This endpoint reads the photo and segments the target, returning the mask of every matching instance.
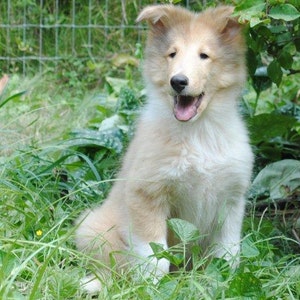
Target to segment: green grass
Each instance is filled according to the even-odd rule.
[[[0,180],[0,299],[92,299],[80,289],[80,279],[85,275],[88,257],[76,250],[73,241],[75,228],[73,222],[80,212],[105,198],[119,164],[120,154],[130,139],[136,112],[143,101],[143,93],[140,85],[133,85],[131,80],[108,79],[107,92],[89,91],[78,83],[76,87],[60,83],[55,77],[48,75],[42,78],[23,78],[16,76],[12,77],[9,85],[2,96],[1,101],[26,90],[24,95],[14,97],[0,108],[1,155]],[[137,270],[129,270],[126,274],[112,274],[112,284],[105,287],[96,298],[103,299],[300,299],[300,265],[299,246],[286,226],[282,225],[282,217],[279,213],[273,219],[272,210],[268,210],[259,215],[250,204],[245,219],[241,263],[238,269],[232,270],[225,261],[216,259],[210,262],[198,256],[193,257],[195,268],[188,272],[181,268],[173,274],[167,275],[156,285],[149,279],[132,280]],[[176,251],[170,248],[169,253]]]

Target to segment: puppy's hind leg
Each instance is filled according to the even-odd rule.
[[[109,285],[109,279],[111,276],[111,253],[121,252],[128,249],[121,238],[118,231],[119,225],[118,221],[119,217],[118,209],[110,203],[104,203],[102,206],[88,212],[86,212],[78,219],[77,223],[76,240],[77,248],[91,258],[91,261],[98,262],[96,267],[98,269],[94,275],[90,275],[83,279],[82,284],[83,289],[90,293],[93,293],[100,290],[103,282],[105,285]],[[114,258],[119,267],[124,261],[124,256],[115,254]]]

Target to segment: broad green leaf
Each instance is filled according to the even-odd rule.
[[[257,61],[255,52],[250,48],[249,47],[247,54],[247,63],[249,74],[253,76],[254,75],[257,68],[258,61],[257,63]]]
[[[74,130],[71,134],[72,138],[65,142],[66,146],[79,147],[91,147],[95,146],[104,147],[108,149],[113,150],[117,153],[121,152],[123,148],[122,141],[123,137],[120,129],[112,129],[100,131],[88,129],[83,130]]]
[[[283,73],[281,69],[281,67],[279,63],[275,58],[268,66],[267,70],[269,78],[278,86],[280,85],[282,78]]]
[[[244,6],[242,7],[237,8],[238,13],[240,22],[243,23],[246,21],[251,21],[252,18],[255,18],[257,23],[257,18],[258,18],[262,17],[264,13],[263,12],[265,7],[265,3],[261,3],[259,0],[257,5],[253,5],[253,4],[249,7]]]
[[[293,62],[293,58],[291,54],[287,51],[282,51],[279,56],[278,59],[278,61],[283,68],[286,69],[290,69],[292,66]]]
[[[298,11],[293,5],[289,4],[280,4],[271,8],[270,13],[269,11],[269,16],[274,19],[282,20],[287,21],[291,21],[296,19],[300,17],[300,13]]]
[[[268,77],[260,77],[254,76],[252,79],[253,83],[253,87],[255,90],[257,94],[259,94],[263,91],[266,90],[272,86],[272,82],[270,78]]]
[[[211,277],[211,278],[215,278],[215,279],[218,283],[223,282],[229,278],[231,272],[231,268],[227,260],[220,258],[213,257],[209,262],[209,263],[205,269],[205,274]]]
[[[272,86],[272,80],[268,77],[267,72],[267,68],[263,66],[264,67],[260,67],[255,70],[254,76],[252,76],[253,87],[258,94]]]
[[[297,121],[294,117],[284,115],[276,114],[261,114],[253,117],[248,120],[249,127],[251,132],[251,139],[252,143],[257,144],[261,142],[267,142],[271,139],[275,138],[279,136],[283,136],[285,134],[295,125]]]
[[[238,1],[238,2],[235,9],[237,11],[250,9],[254,11],[261,11],[260,8],[258,9],[259,6],[261,6],[265,5],[265,1],[263,0],[246,0],[244,1]]]
[[[271,26],[270,26],[269,30],[270,28],[270,30],[273,34],[277,34],[282,33],[287,31],[287,29],[286,25],[276,24]]]
[[[174,218],[167,221],[169,227],[183,243],[187,243],[193,241],[194,241],[200,237],[199,231],[196,226],[192,224],[187,221],[180,219],[178,219]]]
[[[244,257],[251,258],[259,256],[260,253],[258,249],[254,244],[252,240],[248,237],[246,237],[242,242],[242,254]]]
[[[152,250],[155,255],[160,254],[160,253],[165,251],[164,246],[163,248],[163,244],[151,242],[149,244]]]
[[[269,27],[270,26],[261,26],[254,30],[260,35],[258,36],[262,37],[263,42],[264,41],[267,39],[272,39],[272,35],[273,35]]]
[[[163,300],[168,300],[174,297],[171,296],[175,296],[175,292],[178,284],[177,280],[169,280],[171,281],[166,281],[159,284],[158,291],[158,297],[152,299]]]
[[[159,259],[165,258],[170,261],[173,265],[178,266],[184,261],[184,257],[183,257],[182,253],[176,253],[174,254],[168,250],[164,249],[163,245],[158,243],[150,242],[149,244],[153,252],[153,256]]]
[[[237,274],[231,282],[228,289],[228,296],[231,297],[236,297],[233,299],[246,299],[243,297],[251,297],[251,299],[265,299],[261,297],[263,297],[264,293],[262,289],[262,284],[260,280],[251,273],[249,272],[244,272],[246,273],[241,273]]]
[[[293,39],[293,37],[291,33],[289,32],[284,32],[284,33],[278,35],[277,34],[276,41],[279,46],[283,46],[292,41]]]
[[[282,154],[282,150],[283,150],[281,145],[276,146],[276,143],[275,143],[271,141],[266,141],[268,142],[263,142],[259,143],[258,148],[257,146],[257,151],[259,151],[259,155],[263,158],[273,162],[276,161],[281,160]]]
[[[270,19],[262,19],[258,17],[252,17],[250,20],[250,27],[252,28],[258,25],[264,24],[268,24],[270,23]]]
[[[278,199],[285,198],[290,195],[298,188],[300,188],[300,161],[296,160],[283,160],[270,164],[259,172],[259,173],[254,180],[251,189],[254,196],[264,195],[269,194],[270,198],[274,200]]]

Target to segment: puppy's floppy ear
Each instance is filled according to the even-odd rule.
[[[149,6],[143,9],[136,20],[136,22],[147,21],[152,29],[160,31],[162,31],[167,27],[168,19],[168,13],[172,10],[172,6],[170,5],[152,5],[154,6]]]
[[[229,41],[234,39],[240,34],[242,26],[238,21],[238,19],[232,16],[233,10],[234,12],[234,7],[230,6],[222,6],[216,9],[218,15],[219,12],[221,19],[223,19],[223,23],[220,29],[221,34],[224,39]]]
[[[242,26],[238,21],[236,18],[230,18],[232,17],[228,18],[224,27],[221,32],[222,35],[224,39],[229,40],[229,41],[234,39],[240,34]]]

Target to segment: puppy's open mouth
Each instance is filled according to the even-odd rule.
[[[174,114],[177,120],[186,122],[193,118],[193,117],[197,115],[197,111],[201,103],[204,96],[204,92],[203,92],[198,96],[194,97],[192,96],[178,95],[174,96]]]

